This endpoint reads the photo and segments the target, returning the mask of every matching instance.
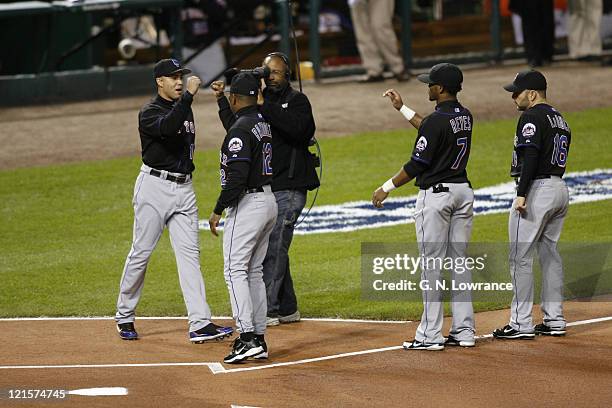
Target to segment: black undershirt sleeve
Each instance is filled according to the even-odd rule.
[[[160,135],[163,137],[171,137],[177,134],[178,131],[187,117],[194,97],[188,92],[184,92],[180,99],[178,101],[173,107],[171,111],[161,119],[159,123]]]
[[[416,161],[411,159],[411,160],[406,163],[403,167],[405,171],[410,177],[414,178],[416,177],[426,170],[429,167],[425,163]]]
[[[214,210],[214,214],[221,215],[226,208],[235,204],[247,187],[250,167],[250,163],[246,161],[235,161],[228,164],[227,184],[223,187]]]
[[[230,107],[229,102],[226,96],[221,96],[223,97],[217,99],[217,103],[219,108],[219,117],[226,131],[229,130],[236,120],[235,116],[232,112]]]
[[[523,154],[522,169],[517,190],[517,197],[526,197],[529,188],[532,181],[536,174],[538,167],[538,152],[537,148],[529,146],[523,148]]]

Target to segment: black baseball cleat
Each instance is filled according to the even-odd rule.
[[[232,335],[233,331],[232,327],[225,327],[219,326],[211,322],[206,326],[200,329],[193,331],[189,333],[189,340],[193,343],[200,344],[207,341],[214,340],[220,340],[224,338]]]
[[[117,325],[117,329],[119,334],[119,337],[124,340],[137,340],[138,338],[138,334],[135,329],[134,324],[133,322],[129,322],[127,323],[122,323]]]
[[[415,340],[413,341],[407,341],[403,343],[403,348],[406,350],[420,350],[439,351],[444,350],[444,343],[428,343],[420,342]]]
[[[259,341],[255,337],[251,337],[249,340],[245,340],[241,334],[241,337],[236,338],[233,344],[231,353],[224,358],[223,362],[229,364],[234,364],[239,363],[244,361],[250,357],[254,357],[264,352],[263,348]]]
[[[499,339],[509,339],[513,340],[518,339],[522,339],[531,340],[535,338],[535,333],[524,333],[512,328],[510,325],[507,325],[502,328],[496,329],[493,333],[493,337]]]
[[[255,359],[261,360],[266,359],[268,359],[268,350],[267,345],[264,339],[264,335],[255,335],[255,336],[259,342],[263,349],[263,352],[253,357]]]
[[[383,82],[386,80],[385,79],[382,74],[378,75],[369,75],[362,79],[357,82],[361,83],[368,83]]]
[[[451,335],[449,335],[445,340],[444,345],[447,346],[468,347],[474,347],[475,345],[475,341],[474,339],[470,340],[459,340],[455,338]]]
[[[566,332],[565,328],[561,329],[554,329],[542,323],[535,326],[535,334],[538,335],[559,336],[563,336],[567,333]]]

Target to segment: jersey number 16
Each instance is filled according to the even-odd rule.
[[[568,139],[566,135],[562,135],[556,134],[554,140],[554,146],[552,155],[551,160],[551,164],[556,165],[560,167],[565,167],[567,158]]]

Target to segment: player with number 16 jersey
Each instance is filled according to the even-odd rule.
[[[522,112],[515,135],[511,174],[517,181],[516,197],[510,211],[509,222],[509,237],[510,245],[509,264],[514,293],[509,324],[494,331],[493,336],[500,339],[532,339],[537,335],[564,335],[566,326],[562,307],[563,295],[563,271],[562,260],[557,246],[569,205],[569,191],[562,177],[565,171],[571,140],[571,130],[561,113],[551,106],[546,99],[547,81],[543,74],[534,70],[518,72],[512,83],[504,86],[505,90],[512,93],[512,98],[518,110]],[[541,307],[544,321],[534,327],[532,317],[534,276],[532,266],[536,248],[542,271]]]

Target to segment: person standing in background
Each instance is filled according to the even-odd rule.
[[[603,11],[603,0],[569,0],[568,4],[569,8],[569,24],[568,41],[569,53],[571,58],[584,60],[597,59],[601,58],[602,48],[602,43],[600,34]]]
[[[511,0],[509,6],[510,10],[521,17],[525,51],[528,64],[532,67],[537,67],[548,65],[552,62],[554,51],[555,32],[554,13],[554,4],[553,0]]]
[[[406,74],[403,62],[398,50],[397,40],[392,24],[395,2],[394,0],[348,0],[358,48],[363,65],[367,72],[367,77],[360,82],[379,82],[384,81],[383,72],[385,62],[398,81],[406,81],[410,77]]]

